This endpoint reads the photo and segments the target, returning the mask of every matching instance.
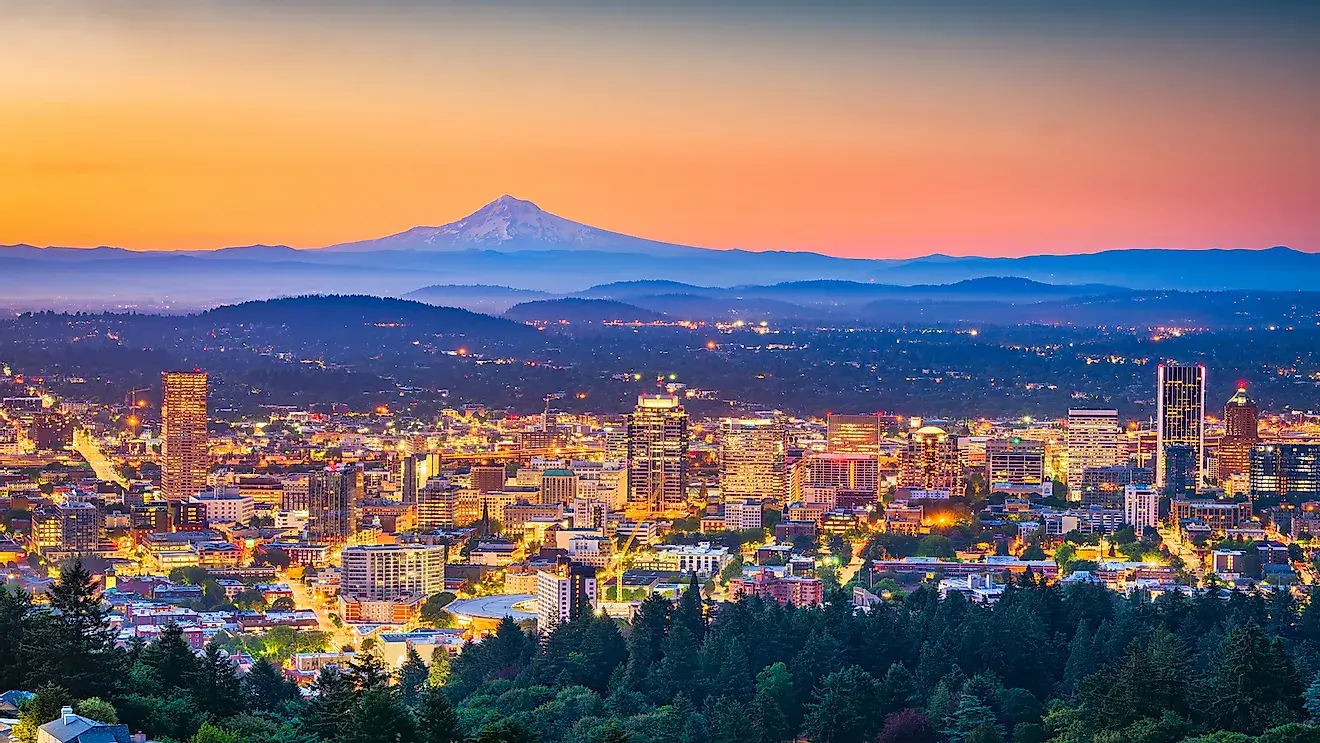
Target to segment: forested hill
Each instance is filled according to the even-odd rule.
[[[705,603],[693,584],[676,604],[655,596],[643,602],[631,626],[588,613],[556,627],[542,643],[509,621],[450,662],[441,650],[429,670],[415,651],[392,677],[374,653],[361,653],[348,670],[322,670],[310,697],[301,696],[265,657],[240,679],[217,642],[195,655],[174,625],[149,646],[118,647],[90,577],[77,565],[50,591],[51,606],[34,606],[27,596],[0,590],[0,687],[36,689],[38,697],[23,708],[18,740],[67,704],[167,741],[198,743],[496,743],[784,743],[798,737],[821,743],[1309,743],[1320,740],[1320,683],[1313,682],[1320,659],[1320,588],[1300,606],[1286,590],[1270,595],[1235,593],[1119,597],[1098,585],[1044,586],[1025,575],[994,605],[970,604],[956,592],[943,600],[928,586],[856,614],[842,591],[823,608],[788,608],[754,598],[718,608]]]
[[[311,331],[321,328],[339,329],[360,328],[364,325],[403,325],[445,334],[470,334],[490,336],[509,336],[530,335],[536,332],[528,327],[505,319],[451,307],[436,306],[414,301],[362,295],[309,295],[297,297],[254,301],[219,307],[193,316],[201,324],[240,323],[263,325],[290,325]]]

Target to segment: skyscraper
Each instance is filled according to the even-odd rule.
[[[1185,445],[1190,447],[1193,466],[1194,487],[1198,487],[1204,480],[1204,431],[1205,367],[1201,365],[1185,365],[1160,363],[1157,368],[1157,450],[1156,483],[1163,490],[1166,485],[1166,470],[1167,448],[1172,445]]]
[[[877,453],[881,435],[881,420],[878,415],[870,414],[853,415],[849,414],[832,414],[827,415],[827,447],[830,452],[859,453]]]
[[[570,621],[582,611],[594,611],[597,605],[597,568],[590,566],[572,563],[562,557],[553,568],[538,571],[537,577],[537,627],[542,636],[547,635],[556,625]]]
[[[313,474],[309,480],[307,537],[309,541],[318,544],[343,545],[357,531],[360,509],[363,498],[363,477],[361,468],[355,465],[333,465]]]
[[[628,417],[628,505],[632,510],[659,513],[669,510],[681,510],[687,487],[687,460],[689,448],[688,416],[676,397],[670,394],[639,395],[637,407]]]
[[[417,503],[418,491],[425,486],[429,478],[440,473],[441,457],[437,454],[428,454],[420,453],[409,455],[401,460],[401,501],[405,504]]]
[[[945,430],[935,426],[925,426],[910,433],[907,444],[901,454],[899,478],[899,487],[922,490],[943,490],[955,495],[961,495],[962,472],[958,454],[957,437],[949,435]]]
[[[206,489],[206,480],[209,467],[207,429],[207,373],[199,371],[187,372],[162,372],[162,447],[161,484],[164,497],[169,500],[184,501]]]
[[[782,501],[785,497],[785,471],[786,441],[784,427],[780,421],[770,418],[731,418],[720,421],[720,440],[719,484],[722,498],[726,501],[752,498],[766,500]]]
[[[1247,392],[1245,382],[1240,382],[1237,390],[1225,405],[1224,418],[1225,431],[1220,440],[1217,452],[1218,462],[1218,477],[1221,482],[1225,482],[1234,476],[1249,472],[1251,448],[1259,442],[1257,407]]]
[[[986,465],[987,483],[991,485],[1038,486],[1044,482],[1045,445],[1041,442],[1016,438],[1010,439],[995,439],[987,442],[986,453],[987,461]]]
[[[1077,500],[1081,499],[1085,469],[1112,467],[1120,462],[1118,411],[1111,409],[1070,409],[1068,413],[1066,443],[1068,461],[1067,480],[1070,499]]]

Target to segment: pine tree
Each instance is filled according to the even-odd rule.
[[[899,662],[891,664],[881,683],[879,695],[879,707],[882,713],[886,715],[892,714],[909,707],[916,701],[917,695],[915,679],[909,670]]]
[[[32,608],[30,595],[21,589],[0,585],[0,687],[7,690],[23,688],[25,680],[22,667],[24,638],[31,619]]]
[[[428,685],[436,687],[444,687],[448,680],[451,670],[450,655],[444,647],[438,647],[432,652],[427,681]]]
[[[739,700],[729,697],[708,698],[705,713],[709,725],[711,743],[760,743],[759,732],[750,720],[747,708]]]
[[[281,714],[288,703],[299,698],[299,693],[295,685],[285,679],[278,669],[267,660],[263,658],[254,663],[250,670],[242,677],[241,682],[249,709],[276,715]]]
[[[1084,619],[1078,623],[1077,628],[1068,647],[1068,656],[1064,670],[1063,689],[1065,693],[1070,694],[1074,691],[1078,682],[1084,677],[1095,671],[1095,662],[1092,639],[1088,622]]]
[[[804,734],[815,743],[861,743],[872,738],[880,726],[876,715],[876,701],[880,686],[871,675],[857,666],[849,666],[824,677],[815,695],[803,724]]]
[[[1311,719],[1312,724],[1320,724],[1320,673],[1317,673],[1311,684],[1304,693],[1304,706]]]
[[[760,734],[761,740],[767,743],[781,743],[791,738],[796,728],[797,708],[791,675],[783,662],[777,662],[761,670],[757,677],[755,693],[749,706],[749,713]]]
[[[23,704],[19,713],[18,724],[13,727],[13,739],[19,743],[35,743],[38,736],[38,727],[58,718],[63,707],[70,704],[72,700],[67,690],[52,683],[46,683],[37,689],[35,696]]]
[[[538,739],[534,734],[518,723],[507,720],[502,720],[485,728],[473,739],[473,743],[538,743]]]
[[[695,573],[690,574],[689,584],[683,593],[674,612],[673,623],[683,625],[696,640],[699,644],[704,637],[706,627],[703,616],[700,589]]]
[[[409,643],[406,650],[406,657],[398,673],[398,683],[401,700],[406,706],[413,708],[419,703],[421,690],[428,682],[429,670],[416,649]]]
[[[1220,729],[1248,734],[1258,734],[1268,728],[1294,721],[1303,704],[1299,682],[1293,665],[1279,639],[1269,637],[1254,622],[1232,629],[1225,638],[1211,681],[1212,695],[1210,710],[1212,720]]]
[[[368,686],[361,694],[360,700],[353,710],[341,740],[345,743],[421,743],[415,718],[391,690],[382,686]]]
[[[192,685],[198,707],[217,719],[229,717],[243,711],[243,702],[241,684],[237,675],[235,666],[223,649],[214,642],[210,642],[207,646],[197,666]]]
[[[330,741],[339,739],[348,728],[350,718],[358,700],[358,695],[351,682],[337,666],[327,666],[320,670],[313,685],[313,692],[299,717],[299,729],[314,739]]]
[[[39,614],[28,628],[23,639],[24,666],[28,669],[29,684],[36,685],[47,679],[56,679],[76,698],[96,697],[113,697],[126,667],[124,655],[115,646],[116,632],[108,624],[108,609],[102,602],[95,581],[79,559],[63,569],[60,578],[49,590],[50,610]]]
[[[426,743],[458,743],[464,739],[454,708],[447,698],[443,689],[435,686],[427,686],[421,690],[418,712],[419,727],[423,736],[422,740]]]
[[[937,734],[929,719],[925,715],[914,709],[905,709],[886,716],[882,729],[876,739],[876,743],[935,743],[937,739]]]
[[[139,691],[162,696],[174,696],[185,690],[190,690],[199,672],[199,662],[197,656],[183,635],[182,630],[176,623],[171,622],[163,628],[159,636],[142,651],[137,662],[144,673],[134,675],[147,684],[147,688]]]
[[[973,694],[962,694],[956,708],[946,722],[942,732],[949,743],[994,743],[985,739],[989,733],[982,727],[989,724],[998,740],[1003,740],[1003,731],[996,719],[992,710]]]
[[[620,727],[616,721],[611,720],[601,731],[596,739],[595,743],[631,743],[630,739],[627,733]]]
[[[361,651],[354,657],[349,666],[348,677],[355,688],[361,693],[373,689],[386,687],[390,679],[390,674],[383,660],[376,654],[370,651]]]

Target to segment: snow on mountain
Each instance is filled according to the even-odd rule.
[[[588,226],[545,211],[532,202],[504,194],[470,215],[454,222],[439,226],[421,226],[382,238],[332,246],[324,250],[352,252],[384,250],[446,251],[463,250],[497,250],[503,252],[531,250],[592,250],[629,253],[670,254],[698,249],[647,240]]]

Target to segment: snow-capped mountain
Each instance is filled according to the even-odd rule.
[[[389,250],[443,251],[466,250],[493,250],[504,252],[535,250],[589,250],[619,253],[672,254],[700,249],[647,240],[588,226],[545,211],[532,202],[504,194],[470,215],[454,222],[440,226],[420,226],[387,237],[332,246],[324,250],[348,252]]]

